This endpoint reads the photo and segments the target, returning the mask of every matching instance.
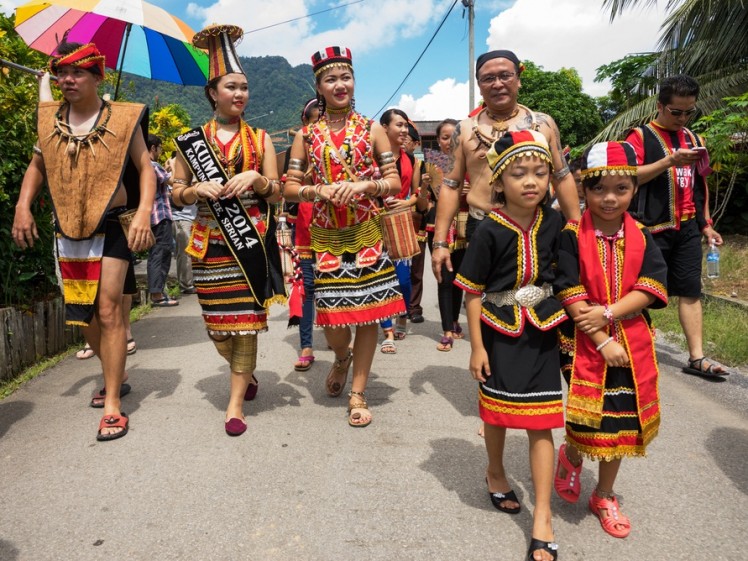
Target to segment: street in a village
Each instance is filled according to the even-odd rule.
[[[298,330],[286,328],[287,308],[273,306],[269,332],[259,336],[259,395],[245,407],[249,428],[243,436],[231,439],[224,432],[224,410],[228,397],[228,368],[205,335],[196,296],[183,296],[178,307],[156,309],[132,326],[139,350],[127,360],[132,393],[122,399],[132,427],[125,439],[99,443],[94,436],[102,410],[88,408],[89,397],[101,383],[98,361],[67,358],[0,402],[0,560],[5,561],[172,560],[287,561],[412,560],[519,561],[527,556],[533,499],[525,432],[513,430],[508,437],[505,458],[509,478],[524,507],[517,517],[493,509],[484,482],[486,455],[478,430],[476,385],[468,374],[469,341],[457,341],[451,353],[436,351],[439,328],[435,283],[427,272],[424,303],[426,323],[410,326],[395,355],[376,354],[367,395],[375,420],[367,429],[353,429],[346,422],[346,398],[327,398],[323,382],[333,359],[320,330],[315,330],[315,364],[307,373],[292,370],[298,344]],[[586,506],[597,472],[596,464],[586,461],[582,475],[583,497],[575,506],[553,497],[554,525],[560,561],[648,560],[737,561],[748,558],[745,534],[748,523],[748,376],[738,371],[719,383],[680,373],[686,355],[671,344],[660,343],[662,426],[645,459],[624,460],[616,488],[634,528],[626,540],[609,537]],[[564,431],[557,430],[556,447]]]

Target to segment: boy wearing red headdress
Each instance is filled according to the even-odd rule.
[[[101,361],[104,378],[104,415],[99,425],[97,440],[111,440],[125,436],[129,427],[128,416],[120,410],[120,397],[124,392],[125,365],[127,338],[121,310],[123,289],[131,252],[145,249],[151,244],[150,217],[155,190],[155,179],[143,136],[137,132],[145,107],[139,104],[108,102],[99,97],[97,89],[104,77],[104,58],[94,44],[63,43],[58,48],[58,56],[51,59],[49,69],[57,78],[64,101],[40,101],[38,108],[38,142],[23,180],[11,233],[15,242],[22,249],[32,246],[38,235],[30,207],[46,180],[54,207],[56,234],[56,248],[63,284],[67,324],[80,325],[87,341]],[[129,157],[139,172],[140,201],[126,238],[118,217],[126,210],[127,194],[120,179]]]

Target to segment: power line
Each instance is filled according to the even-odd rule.
[[[252,30],[245,32],[244,35],[282,25],[295,21],[304,19],[308,18],[331,11],[344,7],[352,5],[363,2],[365,0],[357,0],[344,4],[343,4],[302,16],[294,18]]]
[[[455,0],[434,32],[430,39],[417,59],[404,78],[392,94],[378,111],[372,116],[375,117],[387,106],[407,80],[422,58],[451,13],[459,0]]]

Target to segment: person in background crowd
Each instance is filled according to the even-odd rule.
[[[668,293],[678,297],[678,311],[690,357],[682,372],[701,376],[720,378],[730,372],[714,360],[706,357],[703,346],[702,304],[700,299],[702,258],[701,241],[702,235],[709,245],[722,245],[723,239],[714,229],[709,210],[709,199],[706,178],[711,171],[708,164],[708,153],[701,138],[685,126],[697,111],[699,83],[685,74],[666,78],[660,83],[657,105],[657,115],[653,121],[630,132],[625,140],[633,145],[637,155],[639,188],[630,208],[631,214],[649,228],[668,265]]]
[[[168,307],[179,305],[178,301],[169,297],[166,293],[166,283],[171,262],[174,239],[172,231],[172,218],[168,184],[170,180],[170,174],[160,165],[159,160],[163,151],[161,138],[149,133],[147,144],[151,161],[156,177],[157,185],[155,198],[151,215],[151,228],[156,242],[150,249],[147,264],[147,275],[151,306]]]

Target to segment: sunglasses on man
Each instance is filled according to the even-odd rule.
[[[677,118],[685,115],[689,117],[696,113],[698,109],[695,107],[687,110],[675,109],[668,107],[670,106],[664,106],[672,116]]]

